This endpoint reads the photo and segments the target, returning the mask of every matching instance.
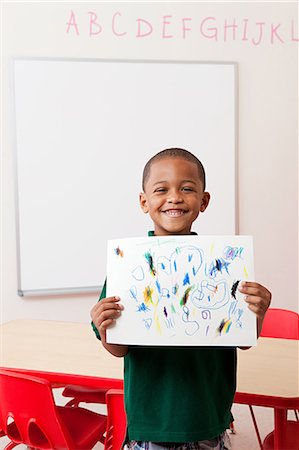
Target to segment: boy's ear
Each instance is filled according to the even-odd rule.
[[[142,191],[139,195],[139,200],[141,208],[142,209],[144,213],[148,213],[149,211],[149,209],[147,203],[146,194],[143,192]]]
[[[204,192],[203,194],[202,203],[201,201],[200,211],[203,212],[204,212],[209,204],[210,200],[210,194],[208,192]]]

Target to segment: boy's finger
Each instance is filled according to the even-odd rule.
[[[118,296],[111,296],[113,297],[108,297],[99,301],[97,304],[102,304],[114,302],[118,302],[120,301],[120,297]]]
[[[268,302],[266,301],[262,298],[254,296],[246,295],[244,298],[244,299],[247,303],[249,308],[255,312],[266,312],[266,311],[268,307]]]
[[[120,299],[119,297],[111,297],[99,302],[93,307],[91,311],[91,315],[97,315],[101,314],[102,311],[106,309],[123,309],[123,306],[119,303]]]
[[[98,329],[99,329],[99,331],[103,333],[109,326],[114,325],[112,324],[116,321],[113,319],[108,319],[101,323],[101,324]]]
[[[105,303],[101,305],[100,306],[98,310],[101,312],[107,310],[111,309],[112,310],[122,310],[124,309],[123,305],[113,302],[115,303],[110,302],[112,303]]]
[[[270,299],[271,295],[270,292],[264,287],[257,283],[253,282],[243,282],[245,281],[241,282],[238,288],[240,292],[245,293],[250,295],[254,295],[264,297],[269,297]]]

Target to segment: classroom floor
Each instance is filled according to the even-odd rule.
[[[259,446],[251,418],[248,406],[244,405],[233,405],[233,413],[235,420],[236,435],[229,434],[230,436],[232,446],[232,450],[259,450]],[[273,410],[269,408],[254,407],[254,409],[262,440],[271,431],[273,430]],[[59,390],[55,390],[55,399],[58,404],[65,404],[65,398],[62,397]],[[4,437],[0,439],[0,450],[3,450],[5,446],[8,442],[7,438]],[[94,406],[92,409],[99,412],[103,412],[103,406]],[[97,444],[94,448],[94,450],[103,450],[103,444]],[[19,445],[17,448],[21,450],[25,450],[28,448],[23,445]]]

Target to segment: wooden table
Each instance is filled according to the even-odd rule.
[[[50,321],[30,320],[15,320],[2,325],[0,329],[0,366],[4,367],[28,369],[51,372],[82,375],[92,377],[90,382],[97,377],[112,378],[119,382],[123,377],[123,360],[112,356],[102,348],[101,344],[95,337],[89,324]],[[238,350],[237,392],[235,402],[275,408],[275,449],[283,450],[282,443],[287,409],[299,408],[298,341],[280,339],[260,338],[257,346],[248,350]]]
[[[96,338],[90,324],[35,320],[14,320],[0,326],[0,366],[4,367],[21,368],[84,375],[123,379],[123,359],[114,357],[107,352]]]
[[[249,350],[238,350],[237,391],[235,397],[235,403],[240,403],[274,408],[274,450],[282,450],[285,448],[284,443],[287,414],[287,409],[299,409],[299,341],[283,339],[265,338],[259,338],[257,347],[252,348]]]

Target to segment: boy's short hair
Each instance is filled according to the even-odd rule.
[[[143,171],[142,184],[142,189],[145,190],[145,184],[149,177],[152,163],[153,163],[162,159],[171,157],[176,158],[181,158],[194,163],[197,165],[199,176],[203,184],[203,190],[205,190],[206,184],[205,170],[200,160],[193,154],[187,150],[180,148],[170,148],[161,151],[156,154],[151,158],[148,161],[145,166]]]

